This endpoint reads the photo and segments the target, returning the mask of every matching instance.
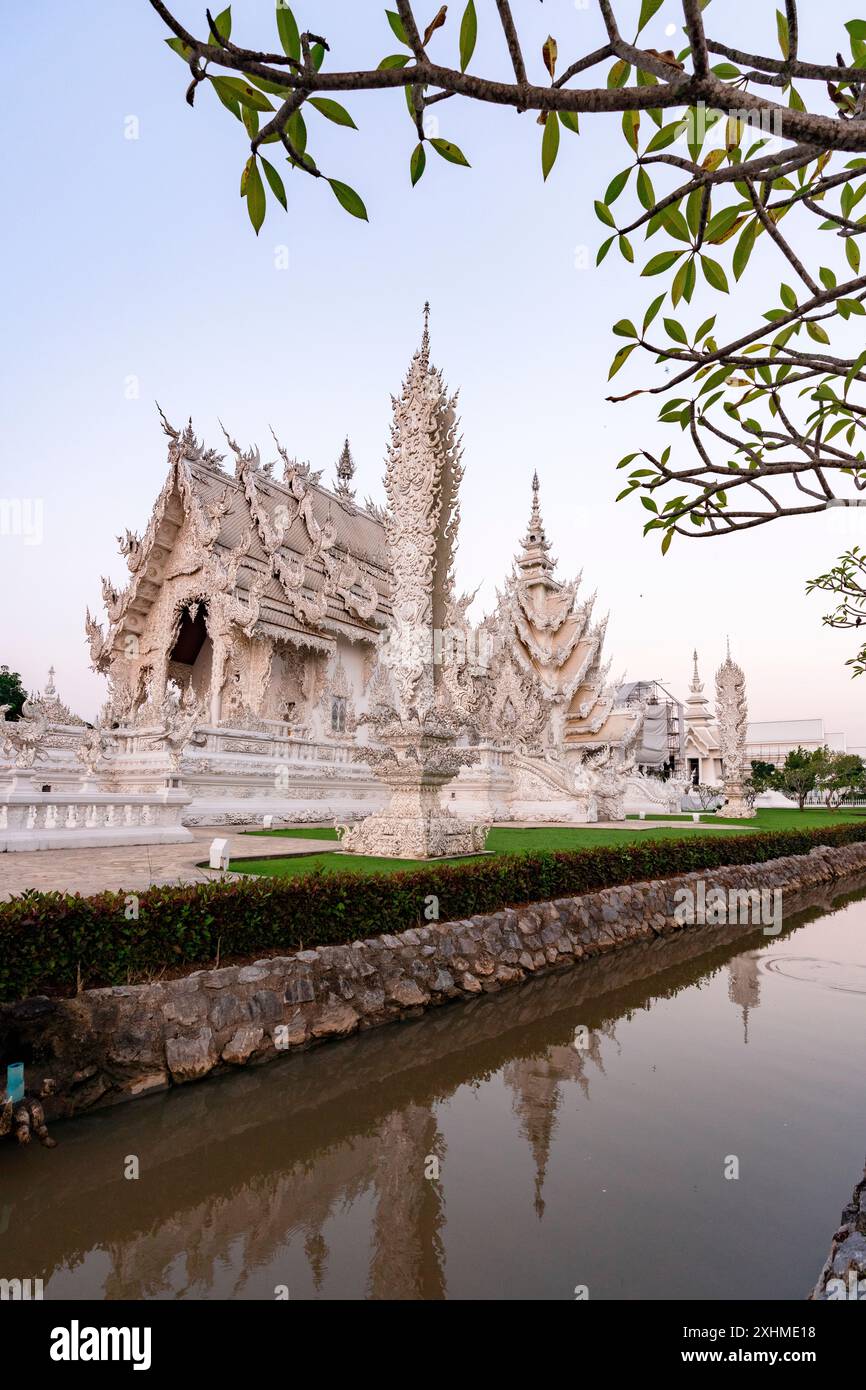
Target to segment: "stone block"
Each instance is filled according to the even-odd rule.
[[[209,1073],[217,1063],[217,1055],[212,1034],[209,1028],[205,1028],[193,1035],[177,1037],[167,1039],[165,1045],[166,1062],[171,1073],[172,1079],[179,1084],[199,1079]]]

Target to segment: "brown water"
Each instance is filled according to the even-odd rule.
[[[293,1298],[573,1298],[583,1284],[592,1299],[803,1298],[814,1282],[866,1151],[866,899],[861,896],[792,920],[780,938],[730,928],[730,944],[719,944],[719,928],[699,930],[492,996],[269,1065],[55,1126],[58,1149],[0,1147],[0,1277],[43,1278],[46,1298],[273,1298],[279,1285]],[[123,1177],[130,1155],[140,1160],[139,1180]],[[739,1159],[739,1179],[724,1177],[728,1155]],[[578,1027],[588,1028],[588,1048],[574,1047]]]

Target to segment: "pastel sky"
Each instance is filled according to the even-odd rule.
[[[163,43],[164,28],[146,0],[83,0],[75,6],[48,0],[5,14],[4,262],[3,417],[0,497],[41,511],[41,534],[0,534],[0,584],[5,599],[0,658],[37,689],[54,663],[62,697],[88,719],[104,699],[104,680],[90,672],[83,625],[86,604],[101,617],[100,574],[126,582],[115,538],[126,527],[143,531],[167,468],[155,399],[176,425],[190,417],[209,444],[220,444],[219,418],[242,444],[270,445],[270,424],[289,451],[331,472],[346,433],[352,441],[359,493],[379,500],[391,402],[420,334],[422,304],[430,299],[433,357],[460,398],[466,464],[457,580],[464,589],[479,589],[476,613],[490,607],[528,520],[531,472],[539,472],[543,515],[564,577],[578,572],[610,617],[607,647],[616,674],[663,680],[684,695],[695,645],[708,687],[730,634],[732,651],[746,671],[752,719],[821,717],[856,746],[866,744],[866,684],[846,671],[855,636],[822,628],[823,599],[804,596],[805,581],[859,539],[849,511],[792,521],[716,542],[680,542],[662,559],[656,538],[642,539],[642,507],[616,503],[618,458],[640,445],[661,448],[670,439],[651,404],[607,404],[612,322],[641,314],[657,290],[615,256],[593,268],[602,230],[591,205],[627,161],[618,119],[582,118],[579,138],[564,132],[558,164],[543,184],[535,117],[450,100],[437,107],[442,135],[461,145],[473,167],[467,171],[432,156],[417,189],[407,179],[413,133],[400,90],[347,99],[360,130],[346,132],[310,116],[311,146],[321,166],[359,189],[371,214],[368,226],[344,214],[325,185],[286,170],[290,213],[273,204],[257,239],[237,193],[247,137],[210,91],[200,91],[194,111],[183,102],[188,72]],[[397,47],[380,4],[359,0],[298,1],[300,23],[330,37],[334,66],[372,66]],[[597,9],[574,0],[518,0],[538,81],[543,38],[553,32],[564,57],[602,42]],[[712,7],[727,37],[775,51],[775,4],[727,0]],[[695,323],[716,309],[728,324],[782,272],[760,248],[730,305],[708,291],[694,297]],[[828,0],[803,6],[802,52],[833,56],[852,6]],[[252,46],[275,44],[272,0],[235,2],[233,37]],[[474,70],[508,75],[491,0],[478,0],[480,35]],[[645,34],[650,47],[680,46],[665,30],[680,10],[667,0]],[[451,58],[461,2],[434,41]],[[204,4],[176,1],[188,26],[202,30]],[[626,388],[648,377],[645,366],[619,376]]]

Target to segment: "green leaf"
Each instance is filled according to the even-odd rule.
[[[559,121],[564,127],[573,133],[580,134],[579,125],[578,113],[566,111],[559,111]]]
[[[461,71],[465,72],[472,58],[476,44],[477,36],[477,17],[474,0],[469,0],[462,18],[459,39],[460,61]]]
[[[310,48],[310,59],[315,70],[319,71],[323,62],[325,54],[325,50],[323,44],[317,43]]]
[[[643,506],[648,510],[656,514],[658,513],[658,508],[657,504],[653,498],[643,495],[640,500]]]
[[[651,140],[647,146],[646,153],[651,153],[664,148],[671,144],[683,134],[685,129],[684,122],[680,119],[662,127]]]
[[[671,205],[663,209],[659,215],[662,223],[671,236],[690,245],[692,240],[685,217],[678,209]]]
[[[846,377],[845,384],[845,394],[847,394],[854,379],[863,369],[866,364],[866,349],[854,362]]]
[[[543,177],[545,182],[556,159],[558,153],[560,138],[559,122],[555,111],[547,111],[542,140],[542,167]]]
[[[259,116],[257,111],[247,106],[242,106],[241,113],[243,123],[251,140],[258,133],[259,125]]]
[[[271,163],[265,158],[261,156],[266,178],[271,190],[274,194],[286,212],[287,210],[287,199],[284,185],[281,176]]]
[[[419,142],[413,151],[410,161],[410,174],[412,186],[415,186],[423,174],[426,166],[426,152],[425,154],[423,143]]]
[[[780,296],[782,304],[789,310],[794,310],[797,306],[797,298],[793,289],[785,283],[782,283],[780,290]]]
[[[273,106],[266,96],[243,79],[221,76],[209,79],[220,95],[225,94],[241,104],[249,107],[259,112],[275,110]]]
[[[665,533],[661,545],[661,554],[665,555],[670,547],[674,534],[674,529],[670,528]]]
[[[327,179],[338,201],[344,209],[352,215],[362,220],[368,221],[368,215],[364,204],[359,195],[348,185],[336,179]]]
[[[861,257],[859,245],[853,237],[847,237],[845,240],[845,246],[846,258],[854,271],[859,273]]]
[[[289,90],[285,84],[279,84],[260,77],[254,74],[244,73],[245,80],[262,91],[279,96],[283,102],[289,94]]]
[[[657,315],[664,301],[666,295],[663,293],[654,300],[650,305],[645,314],[643,322],[643,333],[645,334],[647,330]]]
[[[636,154],[638,149],[639,127],[639,113],[636,111],[627,111],[623,112],[621,121],[623,133],[627,142]]]
[[[752,218],[745,226],[740,234],[733,256],[733,270],[735,278],[739,280],[743,273],[753,250],[759,226],[757,218]]]
[[[631,65],[623,60],[615,62],[608,75],[607,84],[609,89],[621,88],[625,86],[631,73]]]
[[[827,333],[820,324],[810,320],[806,320],[806,329],[808,334],[813,340],[822,344],[830,344],[830,339]]]
[[[305,152],[307,144],[307,127],[300,110],[295,110],[286,124],[286,132],[293,145],[301,155]]]
[[[338,102],[329,98],[315,97],[310,97],[307,102],[329,120],[338,125],[357,129],[354,121],[349,112]]]
[[[634,263],[634,252],[630,242],[624,234],[620,234],[618,241],[620,251],[624,259],[630,263]]]
[[[609,226],[614,227],[615,223],[613,216],[606,204],[598,200],[594,201],[594,209],[599,220]]]
[[[400,67],[404,67],[409,64],[410,58],[408,55],[398,54],[389,55],[382,59],[378,65],[378,70],[386,70]]]
[[[391,28],[398,40],[407,47],[410,47],[401,18],[398,13],[394,11],[386,10],[386,16]]]
[[[665,272],[675,264],[685,252],[670,250],[658,254],[649,261],[642,272],[642,276],[651,276]]]
[[[723,209],[712,217],[707,226],[705,236],[706,240],[712,244],[720,242],[727,236],[736,223],[739,216],[738,209],[734,206]]]
[[[696,274],[694,256],[689,256],[687,260],[683,261],[676,273],[672,284],[671,293],[672,302],[675,307],[683,299],[690,303],[696,280]]]
[[[637,33],[639,34],[650,20],[661,7],[663,0],[642,0]]]
[[[622,319],[613,326],[612,332],[619,336],[637,338],[638,334],[632,322],[627,319]]]
[[[458,147],[452,143],[442,138],[435,138],[430,140],[430,143],[437,152],[444,158],[450,162],[470,168],[469,162]]]
[[[788,23],[786,17],[782,12],[777,10],[776,15],[778,40],[783,57],[787,59],[789,55],[789,36]]]
[[[687,336],[685,331],[678,321],[672,318],[664,318],[664,325],[670,337],[675,341],[682,344],[688,344]]]
[[[178,37],[166,38],[165,43],[187,63],[193,55],[193,50]]]
[[[597,255],[596,264],[598,267],[607,255],[614,240],[614,237],[610,237],[600,245]]]
[[[604,205],[610,205],[619,197],[625,187],[631,172],[631,168],[627,168],[613,178],[608,186],[604,198]]]
[[[301,57],[301,50],[299,29],[291,9],[281,0],[277,0],[276,13],[276,18],[279,36],[284,53],[299,62]]]
[[[210,80],[214,90],[220,100],[232,113],[238,120],[242,120],[241,107],[239,102],[234,94],[226,87],[222,86],[218,79],[211,78]]]
[[[608,381],[617,373],[627,360],[638,344],[635,342],[626,345],[619,349],[616,354],[611,365],[608,376]]]
[[[257,236],[264,220],[266,209],[266,197],[264,187],[255,157],[251,155],[246,165],[242,179],[241,188],[242,195],[246,197],[248,213]]]
[[[221,38],[226,39],[230,37],[232,24],[231,9],[230,5],[214,18],[214,27]],[[213,36],[209,32],[208,37],[208,43],[214,43]]]
[[[646,210],[651,210],[655,205],[655,197],[651,181],[645,170],[641,167],[638,172],[637,179],[637,192],[639,200]]]
[[[834,289],[837,283],[837,278],[834,272],[829,267],[821,267],[819,271],[820,278],[825,288],[829,290]]]

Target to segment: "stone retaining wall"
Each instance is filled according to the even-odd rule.
[[[817,1301],[866,1301],[866,1167],[863,1176],[854,1190],[851,1201],[842,1214],[842,1221],[833,1238],[830,1253],[810,1298]]]
[[[265,1062],[285,1053],[419,1014],[435,1005],[497,991],[547,971],[564,969],[623,947],[690,930],[675,919],[676,892],[684,887],[729,890],[782,890],[786,911],[795,910],[797,894],[866,869],[866,843],[836,848],[820,847],[805,855],[639,883],[446,923],[432,923],[400,933],[207,971],[157,983],[89,990],[72,999],[35,998],[0,1007],[0,1056],[25,1063],[28,1090],[41,1096],[49,1119],[136,1097],[241,1066]]]

